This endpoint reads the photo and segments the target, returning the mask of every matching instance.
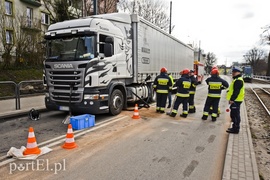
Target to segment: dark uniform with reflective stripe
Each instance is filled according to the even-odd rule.
[[[172,84],[171,80],[167,74],[162,72],[162,73],[155,78],[154,82],[153,87],[155,90],[157,94],[157,96],[156,111],[159,112],[164,113],[165,108],[166,104],[167,96],[168,96],[168,92],[172,90]]]
[[[177,97],[174,103],[174,106],[170,116],[175,117],[178,111],[178,108],[181,103],[183,104],[183,113],[179,116],[186,117],[187,117],[188,113],[188,108],[189,90],[191,85],[191,81],[188,74],[185,74],[180,77],[182,78],[179,78],[175,84],[175,85],[177,88],[177,92],[176,97]]]
[[[225,89],[229,87],[229,86],[228,82],[221,78],[216,74],[215,74],[210,77],[206,79],[206,83],[209,85],[208,88],[208,95],[205,103],[203,115],[202,119],[205,120],[206,120],[209,114],[210,107],[212,106],[213,108],[212,117],[212,121],[215,121],[217,117],[218,107],[221,95],[222,88],[223,89]]]
[[[189,98],[189,102],[188,100],[189,106],[189,113],[195,113],[196,110],[194,104],[194,99],[196,88],[197,84],[198,86],[198,82],[197,80],[194,76],[193,74],[191,77],[190,75],[191,85],[189,91],[189,96],[190,94]]]

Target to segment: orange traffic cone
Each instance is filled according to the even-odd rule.
[[[71,123],[70,125],[69,123],[67,132],[66,137],[66,139],[64,145],[62,145],[63,148],[68,149],[72,149],[77,147],[76,143],[75,142],[73,132]]]
[[[135,119],[140,119],[138,108],[138,106],[139,105],[135,104],[134,114],[133,114],[132,118]]]
[[[29,132],[28,137],[26,150],[22,153],[25,155],[36,154],[40,154],[41,152],[41,151],[37,146],[37,144],[33,128],[31,127],[29,127]]]

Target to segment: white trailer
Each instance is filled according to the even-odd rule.
[[[127,107],[127,102],[138,100],[137,96],[143,99],[149,99],[154,100],[155,94],[152,88],[152,84],[155,78],[159,73],[161,67],[166,67],[175,78],[179,78],[179,72],[185,68],[193,68],[194,54],[193,49],[157,27],[134,14],[130,15],[121,13],[114,13],[92,16],[81,19],[71,20],[57,23],[51,25],[45,35],[47,43],[47,55],[44,64],[44,83],[48,91],[45,98],[46,108],[54,110],[62,110],[83,113],[99,114],[108,112],[114,115],[119,114],[121,110]]]

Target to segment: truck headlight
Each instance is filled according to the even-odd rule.
[[[93,100],[98,100],[99,98],[99,94],[92,94],[90,95],[84,95],[84,99]]]

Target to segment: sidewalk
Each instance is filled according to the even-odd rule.
[[[230,134],[229,136],[226,154],[224,167],[223,172],[223,180],[260,180],[259,175],[258,169],[252,142],[251,134],[246,110],[245,103],[242,103],[241,108],[241,125],[239,134]]]
[[[260,180],[259,177],[258,169],[255,157],[251,136],[250,130],[248,122],[246,109],[245,104],[246,103],[242,103],[241,108],[241,128],[239,134],[229,134],[228,144],[227,147],[222,180]],[[15,104],[15,99],[5,100],[0,101],[0,120],[7,117],[11,117],[15,115],[22,114],[27,114],[32,107],[38,110],[45,110],[44,96],[36,96],[32,97],[21,98],[21,109],[16,111]]]
[[[20,110],[16,110],[16,107],[15,98],[6,100],[1,100],[0,103],[0,120],[5,118],[19,115],[28,114],[28,113],[32,108],[42,111],[46,109],[44,101],[44,95],[42,95],[38,96],[26,97],[20,99]]]

